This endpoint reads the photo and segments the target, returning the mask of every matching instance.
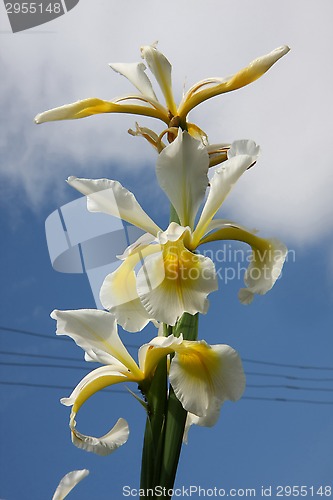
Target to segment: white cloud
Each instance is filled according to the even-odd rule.
[[[113,1],[86,2],[82,0],[70,13],[48,24],[27,32],[11,35],[2,4],[0,34],[5,49],[1,57],[0,103],[3,128],[0,139],[1,157],[0,171],[7,185],[4,191],[8,197],[8,187],[16,191],[24,190],[30,202],[37,206],[53,193],[60,201],[65,178],[70,174],[89,175],[114,175],[120,164],[122,169],[138,168],[155,157],[143,140],[128,137],[126,130],[134,125],[135,117],[104,115],[76,121],[33,125],[33,115],[46,109],[87,97],[110,99],[131,89],[130,84],[107,67],[109,62],[129,62],[139,60],[139,46],[159,39],[161,50],[168,56],[174,67],[174,84],[179,98],[186,77],[188,86],[204,77],[229,75],[255,58],[282,44],[289,44],[293,50],[263,77],[249,87],[203,104],[190,117],[208,132],[211,142],[250,138],[262,145],[263,155],[257,166],[245,176],[228,202],[230,214],[242,221],[283,237],[294,244],[313,241],[332,232],[333,180],[330,150],[332,105],[331,89],[332,71],[329,49],[333,41],[331,26],[333,7],[330,0],[322,0],[319,10],[315,2],[283,0],[275,4],[261,0],[239,2],[214,0],[183,2],[171,0],[163,6],[152,0],[138,3],[134,0],[126,1],[126,13],[121,3]],[[140,123],[158,124],[142,119]]]

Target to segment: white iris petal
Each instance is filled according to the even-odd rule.
[[[145,72],[146,66],[142,63],[112,63],[108,65],[116,72],[127,78],[143,95],[149,99],[157,101],[157,98],[155,94],[151,83],[148,77]]]
[[[86,469],[78,470],[72,471],[65,475],[61,480],[51,500],[63,500],[81,480],[85,478],[90,472]]]
[[[106,179],[98,179],[94,180],[86,179],[80,179],[72,176],[67,179],[69,184],[83,194],[87,196],[87,202],[88,210],[92,212],[102,212],[124,220],[152,234],[156,234],[160,229],[145,212],[137,201],[134,195],[117,181]]]
[[[187,133],[179,130],[178,135],[174,142],[163,150],[158,157],[156,165],[156,172],[159,184],[166,193],[171,203],[176,211],[182,226],[190,226],[192,230],[194,226],[194,221],[198,210],[204,198],[208,185],[208,178],[209,156],[206,150],[199,141],[193,138]]]

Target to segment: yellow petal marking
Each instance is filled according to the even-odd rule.
[[[193,92],[193,89],[190,90],[185,98],[180,105],[178,110],[178,114],[183,121],[188,113],[199,104],[212,97],[241,88],[253,82],[262,76],[273,64],[290,50],[288,46],[283,46],[264,56],[258,58],[253,61],[246,67],[239,71],[228,79],[211,87]],[[196,85],[198,89],[209,83],[217,82],[219,80],[211,78]]]
[[[205,379],[212,388],[214,385],[213,374],[218,372],[220,369],[220,360],[218,354],[204,341],[185,341],[179,346],[174,346],[174,350],[178,356],[179,363],[187,373],[190,378],[201,380]]]
[[[65,120],[70,119],[77,119],[86,117],[97,114],[108,113],[124,113],[142,115],[156,118],[168,123],[169,119],[166,113],[151,107],[132,104],[119,104],[94,98],[90,98],[49,110],[36,116],[35,121],[38,124],[49,121]]]

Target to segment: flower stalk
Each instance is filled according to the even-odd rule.
[[[173,488],[182,447],[187,414],[181,403],[175,394],[172,386],[167,387],[167,364],[164,358],[158,365],[149,391],[146,395],[148,403],[148,411],[144,439],[142,457],[141,480],[140,488],[145,491],[149,490],[153,491],[156,486],[164,487],[166,492]],[[172,335],[178,338],[182,333],[184,340],[197,340],[198,334],[198,314],[194,315],[184,313],[175,326],[162,325],[164,336]],[[163,498],[172,498],[168,496]]]
[[[170,387],[166,420],[165,441],[161,474],[159,482],[169,490],[173,488],[180,456],[184,435],[187,413],[178,399],[175,394],[172,387]],[[173,328],[173,336],[178,337],[182,333],[185,340],[197,340],[198,336],[198,328],[199,318],[198,314],[192,315],[188,313],[184,313],[182,317]]]
[[[160,478],[162,462],[163,450],[165,435],[165,423],[167,408],[167,366],[166,357],[159,362],[159,364],[156,369],[152,383],[148,391],[145,396],[147,400],[148,407],[142,454],[141,471],[141,483],[140,488],[146,491],[160,484]]]

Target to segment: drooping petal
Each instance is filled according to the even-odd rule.
[[[184,430],[183,441],[186,444],[188,444],[188,434],[189,430],[192,425],[196,425],[206,427],[211,427],[215,425],[219,418],[221,406],[223,403],[219,400],[217,398],[213,399],[207,411],[207,415],[203,417],[199,417],[192,413],[188,412]]]
[[[73,406],[74,413],[77,413],[80,408],[85,402],[88,399],[97,392],[107,387],[123,382],[129,382],[142,380],[143,374],[137,365],[135,374],[132,373],[124,366],[120,372],[119,365],[107,365],[95,369],[88,373],[76,386],[69,397],[60,399],[61,403],[66,406]]]
[[[259,149],[253,141],[237,141],[231,147],[228,153],[228,160],[218,167],[210,182],[210,187],[208,196],[192,238],[191,248],[195,249],[198,245],[212,219],[219,209],[234,185],[240,177],[252,163],[256,161],[259,151]]]
[[[179,116],[183,119],[194,107],[208,99],[215,96],[241,88],[253,82],[259,78],[276,62],[291,50],[286,46],[282,46],[265,55],[254,60],[246,67],[236,73],[226,78],[210,78],[199,82],[192,87],[185,95],[178,109]]]
[[[193,230],[195,217],[204,197],[208,184],[208,177],[209,157],[207,152],[202,143],[190,136],[187,132],[179,130],[177,138],[159,154],[156,165],[156,172],[159,184],[166,193],[171,203],[174,207],[177,213],[182,226],[189,226]]]
[[[83,450],[103,456],[109,455],[115,451],[121,446],[127,442],[129,434],[129,428],[125,419],[119,418],[113,428],[106,434],[100,437],[88,436],[83,434],[76,430],[76,423],[73,416],[71,419],[70,427],[72,432],[72,441],[74,445]]]
[[[146,66],[142,63],[112,63],[108,65],[116,72],[127,78],[145,97],[154,101],[158,101],[153,89],[151,82],[145,72]]]
[[[75,418],[82,405],[93,395],[106,387],[111,386],[125,381],[132,382],[132,381],[139,382],[145,377],[137,365],[134,374],[124,367],[123,372],[119,371],[119,366],[104,366],[94,370],[86,375],[79,383],[68,398],[62,398],[60,402],[66,406],[73,406],[70,419],[70,427],[72,434],[72,441],[77,447],[102,455],[106,455],[112,452],[127,441],[129,432],[127,422],[123,419],[119,419],[116,425],[106,434],[99,438],[84,435],[77,431]]]
[[[141,252],[137,251],[131,255],[127,256],[122,264],[112,273],[105,278],[100,291],[100,299],[103,307],[109,310],[116,318],[118,323],[126,330],[132,332],[141,331],[148,323],[152,317],[143,306],[138,295],[136,285],[136,277],[134,268],[143,258],[151,252],[157,252],[159,249],[152,245]]]
[[[200,313],[205,314],[208,308],[207,294],[217,289],[217,281],[214,264],[209,258],[189,251],[184,245],[184,240],[188,237],[189,229],[181,228],[177,223],[171,223],[167,231],[159,234],[159,238],[161,245],[161,251],[144,259],[144,263],[137,276],[137,291],[141,301],[150,316],[157,320],[170,325],[174,325],[179,317],[185,312],[192,314]]]
[[[165,98],[166,102],[168,108],[174,116],[177,114],[177,107],[175,103],[173,95],[172,86],[171,75],[172,67],[170,63],[166,57],[156,48],[156,44],[147,46],[143,46],[140,48],[142,57],[146,62],[150,70],[153,74],[160,87],[163,94]]]
[[[240,226],[234,225],[229,225],[208,234],[201,240],[201,244],[221,240],[235,240],[247,243],[252,247],[252,259],[245,273],[244,280],[247,287],[240,290],[239,294],[239,298],[242,303],[247,304],[251,303],[255,294],[265,294],[272,288],[279,277],[281,273],[288,251],[285,245],[275,238],[267,239],[261,238]],[[212,228],[213,222],[210,227]]]
[[[70,472],[63,477],[60,482],[51,500],[63,500],[77,484],[89,474],[89,470],[84,469],[82,470],[77,470]]]
[[[96,360],[102,363],[115,364],[115,359],[129,369],[134,373],[138,373],[138,366],[130,355],[118,336],[115,317],[111,314],[100,310],[84,309],[82,310],[76,310],[60,311],[56,310],[51,313],[51,317],[57,321],[57,335],[69,335],[85,352]]]
[[[142,229],[146,232],[156,235],[160,229],[141,207],[134,195],[117,181],[106,179],[80,179],[72,176],[67,179],[69,184],[83,194],[87,196],[88,201],[87,205],[90,212],[100,212],[108,214],[124,220]]]
[[[142,115],[156,118],[168,123],[168,117],[166,113],[161,110],[151,106],[147,106],[130,103],[129,104],[106,101],[96,98],[89,98],[55,108],[54,108],[39,114],[35,118],[35,123],[40,124],[46,122],[73,119],[79,119],[98,114],[107,113],[122,113]],[[139,96],[142,102],[143,98]],[[122,99],[126,101],[127,97]]]
[[[252,259],[248,268],[245,273],[244,280],[246,287],[239,291],[239,299],[243,304],[247,304],[251,303],[254,297],[254,294],[258,294],[262,295],[268,292],[274,285],[276,281],[280,276],[288,251],[286,246],[278,240],[271,238],[273,239],[263,240],[259,248],[253,247]]]
[[[219,344],[211,346],[212,349],[219,359],[221,364],[220,369],[214,379],[216,393],[215,393],[216,397],[222,401],[228,400],[232,401],[236,401],[240,399],[245,389],[245,377],[240,356],[234,349],[227,345]]]
[[[205,341],[184,341],[180,346],[175,348],[176,353],[171,363],[169,375],[170,382],[177,397],[181,402],[184,409],[200,417],[212,417],[211,412],[216,400],[222,402],[226,400],[236,400],[240,398],[245,388],[245,378],[241,361],[236,351],[229,346],[223,345],[209,346]]]

